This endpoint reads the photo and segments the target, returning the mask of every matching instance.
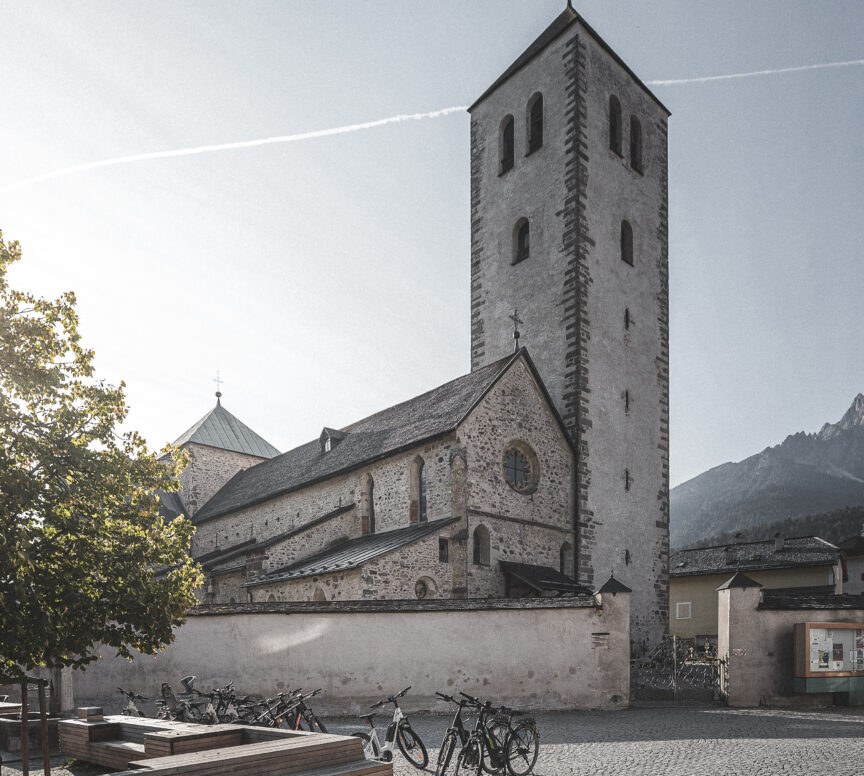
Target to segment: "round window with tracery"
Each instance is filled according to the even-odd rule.
[[[512,443],[505,449],[503,461],[504,475],[509,486],[520,493],[532,493],[536,488],[539,477],[539,467],[536,455],[530,447],[523,443]]]

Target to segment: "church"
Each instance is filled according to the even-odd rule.
[[[638,653],[665,634],[668,616],[669,421],[667,109],[570,4],[469,108],[471,208],[471,373],[340,429],[323,427],[319,437],[282,454],[218,404],[175,442],[190,454],[179,492],[162,497],[165,515],[186,514],[196,526],[192,551],[207,573],[202,603],[555,596],[590,592],[611,577],[631,590],[631,644]],[[521,330],[531,350],[518,345]]]

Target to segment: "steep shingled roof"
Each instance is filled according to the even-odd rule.
[[[189,442],[221,449],[234,451],[257,457],[268,459],[280,454],[278,450],[222,407],[221,402],[217,397],[217,405],[175,441],[173,445],[178,447]]]
[[[774,540],[682,550],[671,554],[669,563],[670,577],[674,578],[725,573],[733,574],[737,571],[752,571],[785,568],[831,565],[837,561],[839,551],[835,546],[817,537],[786,538],[781,549],[776,549]]]
[[[517,353],[447,383],[408,401],[396,405],[341,429],[345,437],[329,452],[322,451],[318,438],[276,457],[239,472],[196,513],[193,520],[196,524],[270,499],[392,454],[421,442],[455,430],[460,422],[512,363],[525,353],[524,348]]]
[[[275,570],[266,576],[247,583],[247,587],[310,576],[344,571],[359,567],[369,561],[412,543],[457,521],[459,518],[448,518],[425,523],[419,523],[403,528],[381,533],[372,534],[353,539],[286,567]]]

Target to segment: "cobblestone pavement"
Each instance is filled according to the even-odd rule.
[[[580,776],[584,774],[608,776],[798,776],[864,776],[864,708],[836,708],[820,710],[732,709],[716,706],[659,706],[633,708],[625,711],[548,713],[535,715],[542,736],[540,753],[534,776]],[[449,722],[449,717],[412,715],[411,722],[428,747],[433,774],[438,744]],[[63,768],[66,757],[52,759],[52,776],[91,776],[101,771],[80,763]],[[328,728],[335,733],[345,733],[365,727],[360,719],[328,720]],[[420,774],[397,753],[394,770],[395,776],[416,776]],[[20,762],[4,762],[1,776],[21,776]],[[33,767],[31,775],[41,776],[41,767]],[[386,728],[385,717],[376,719]]]
[[[534,770],[535,776],[580,776],[584,774],[608,776],[773,776],[777,774],[793,776],[864,776],[864,708],[819,710],[733,709],[717,706],[636,707],[625,711],[553,713],[535,715],[541,734],[540,756]],[[450,720],[435,716],[417,716],[410,719],[429,750],[431,769],[434,774],[438,745]],[[417,776],[418,772],[398,754],[394,766],[395,776]],[[358,725],[332,725],[333,733],[362,728],[364,723]]]

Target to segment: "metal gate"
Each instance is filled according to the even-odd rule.
[[[725,702],[729,685],[728,665],[726,661],[717,657],[715,647],[709,642],[698,643],[696,639],[668,636],[646,655],[631,661],[631,695],[634,699],[649,700],[697,700]]]

